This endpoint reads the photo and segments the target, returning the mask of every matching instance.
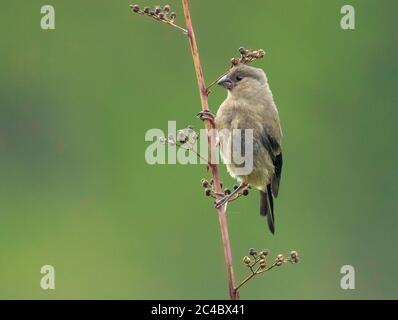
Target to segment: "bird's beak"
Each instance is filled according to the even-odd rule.
[[[232,89],[234,85],[233,81],[226,75],[219,79],[219,82],[218,80],[217,84],[222,86],[227,89]]]

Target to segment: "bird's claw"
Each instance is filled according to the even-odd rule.
[[[204,110],[200,112],[197,115],[198,118],[203,121],[210,121],[214,126],[215,122],[215,117],[214,113],[213,113],[209,110]]]
[[[232,193],[226,194],[215,202],[215,208],[218,209],[225,205],[225,204],[233,201],[237,199],[243,195],[243,196],[247,196],[249,193],[250,185],[249,185],[245,183],[241,183]]]
[[[218,200],[216,200],[215,204],[215,208],[218,209],[219,209],[223,206],[228,202],[229,202],[230,198],[231,198],[230,195],[227,195]]]

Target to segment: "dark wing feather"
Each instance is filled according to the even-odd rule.
[[[267,217],[267,222],[269,229],[273,235],[275,231],[274,215],[274,211],[273,198],[271,191],[271,186],[269,183],[267,186],[267,190],[266,192],[260,191],[260,214]]]
[[[277,197],[279,190],[279,186],[281,178],[282,168],[282,162],[283,164],[281,148],[278,142],[274,137],[269,134],[264,130],[261,139],[264,146],[269,153],[273,163],[274,167],[274,175],[273,175],[270,183],[266,187],[266,192],[261,191],[260,202],[260,214],[267,217],[267,222],[270,230],[274,235],[275,229],[274,212],[273,197]]]
[[[264,131],[261,137],[262,138],[262,142],[264,146],[270,154],[275,170],[272,178],[271,185],[272,196],[276,197],[278,196],[279,188],[281,177],[283,161],[281,147],[276,139],[265,130]]]

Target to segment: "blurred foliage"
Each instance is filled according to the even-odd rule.
[[[189,48],[185,37],[176,30],[131,13],[128,1],[71,1],[50,0],[56,11],[56,30],[40,30],[42,1],[2,1],[0,16],[1,43],[0,54],[0,298],[27,298],[40,299],[89,298],[134,299],[157,298],[183,299],[227,297],[225,272],[217,218],[209,199],[202,196],[200,180],[208,175],[202,166],[163,165],[151,166],[145,163],[145,132],[152,127],[167,130],[167,120],[176,120],[179,127],[203,125],[194,117],[200,106]],[[298,250],[302,259],[300,264],[279,269],[261,276],[242,290],[240,297],[250,299],[398,298],[396,269],[398,257],[395,253],[397,222],[397,136],[398,68],[396,36],[398,1],[342,0],[320,1],[310,0],[192,1],[191,8],[206,79],[210,82],[225,69],[239,46],[266,49],[267,57],[255,64],[266,70],[281,116],[284,132],[283,144],[285,163],[279,198],[276,202],[276,236],[271,236],[258,212],[258,195],[254,193],[229,207],[229,220],[237,278],[243,278],[247,271],[240,261],[250,247],[270,248],[272,255]],[[340,27],[340,7],[348,2],[356,7],[356,31],[343,31]],[[347,263],[356,267],[356,290],[343,291],[340,287],[340,267]],[[43,291],[40,287],[40,266],[52,264],[56,270],[56,291]],[[214,111],[226,95],[223,90],[215,88],[210,99],[211,107]],[[168,1],[178,13],[177,21],[183,25],[180,1]],[[235,183],[222,168],[224,184]],[[140,5],[167,4],[148,0]]]

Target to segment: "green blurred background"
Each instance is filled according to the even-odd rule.
[[[167,130],[167,120],[176,120],[178,127],[203,125],[194,117],[200,107],[193,66],[187,41],[179,31],[130,13],[129,1],[35,1],[3,1],[0,16],[0,298],[76,299],[214,299],[227,297],[225,269],[216,214],[209,199],[203,196],[199,181],[207,175],[204,167],[197,165],[147,165],[143,154],[149,143],[144,141],[145,132],[152,127]],[[340,0],[319,1],[313,0],[193,1],[191,9],[206,79],[209,83],[224,70],[239,46],[266,49],[268,56],[255,64],[266,70],[281,116],[284,132],[283,142],[285,163],[280,195],[276,203],[276,236],[271,236],[258,212],[258,195],[253,192],[249,197],[230,205],[229,221],[237,279],[243,278],[247,271],[240,261],[249,247],[269,248],[272,255],[297,249],[302,257],[301,264],[284,266],[251,282],[241,292],[241,297],[249,299],[327,299],[398,298],[397,256],[397,136],[398,68],[397,19],[398,1]],[[356,8],[356,31],[343,31],[340,27],[340,7],[346,3]],[[46,264],[54,265],[56,272],[56,289],[45,291],[40,288],[40,267]],[[40,7],[45,4],[54,5],[56,30],[43,31],[40,27]],[[340,268],[346,264],[354,265],[356,273],[356,290],[342,290]],[[183,24],[180,1],[148,1],[139,1],[141,5],[171,4],[179,15],[177,22]],[[214,111],[225,97],[225,91],[215,88],[209,100]],[[223,182],[231,186],[234,182],[222,167]]]

